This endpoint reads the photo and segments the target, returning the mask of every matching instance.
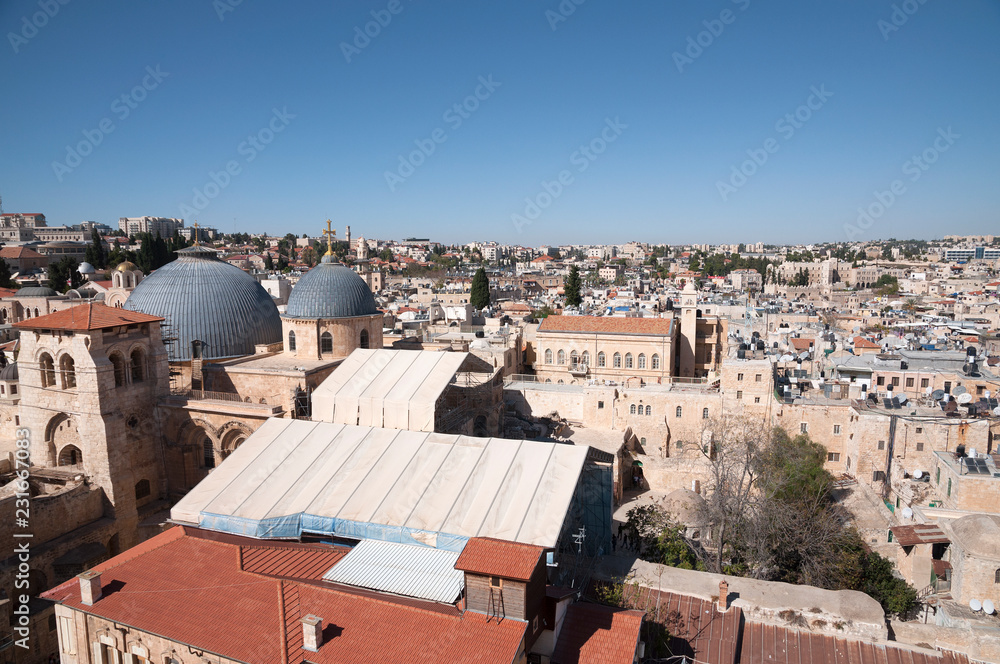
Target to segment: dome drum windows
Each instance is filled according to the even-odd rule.
[[[333,339],[331,333],[326,331],[321,334],[320,341],[320,350],[321,354],[333,354]]]
[[[290,331],[288,334],[288,348],[290,352],[296,352],[296,336],[294,331]]]

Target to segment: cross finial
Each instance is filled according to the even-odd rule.
[[[336,236],[336,231],[332,229],[332,222],[328,219],[326,223],[328,227],[322,232],[326,237],[328,247],[325,255],[333,256],[332,246],[332,242]]]
[[[193,237],[194,240],[193,245],[196,246],[200,246],[199,237],[198,231],[199,225],[196,220],[193,224],[193,230],[194,228]]]

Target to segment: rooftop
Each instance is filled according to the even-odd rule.
[[[162,317],[149,315],[108,306],[100,303],[89,303],[75,306],[50,314],[14,323],[14,327],[21,329],[59,330],[74,331],[89,331],[164,321]]]
[[[523,581],[529,580],[537,566],[544,549],[541,547],[485,537],[477,537],[469,540],[455,564],[456,569],[479,575],[500,577]]]
[[[569,333],[615,334],[626,334],[668,336],[672,335],[673,325],[673,318],[667,318],[592,316],[547,316],[538,327],[538,332]]]

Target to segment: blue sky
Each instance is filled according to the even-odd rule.
[[[810,242],[1000,232],[1000,121],[1000,3],[996,0],[687,0],[620,2],[593,0],[267,2],[263,0],[165,1],[4,0],[1,5],[0,193],[5,211],[43,212],[52,225],[91,220],[117,225],[118,216],[179,216],[227,231],[318,233],[325,218],[368,238],[430,237],[447,243],[489,239],[522,244],[624,242]]]

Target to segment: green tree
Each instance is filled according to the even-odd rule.
[[[60,261],[50,264],[47,270],[48,282],[48,286],[60,293],[66,293],[68,290],[79,287],[82,283],[82,278],[78,271],[79,264],[76,260],[68,256],[64,256]]]
[[[102,269],[107,267],[107,256],[100,233],[95,230],[92,230],[92,242],[87,248],[85,254],[85,261],[91,264],[97,269]]]
[[[489,281],[484,268],[480,267],[476,272],[472,280],[471,289],[470,301],[473,307],[478,310],[482,310],[489,306],[490,302],[490,288]]]
[[[263,256],[265,269],[269,272],[274,270],[274,263],[269,251],[264,251]]]
[[[382,260],[386,262],[391,262],[394,260],[394,256],[392,250],[388,248],[384,248],[379,254],[378,257]]]
[[[581,281],[578,267],[573,265],[570,270],[564,285],[565,301],[567,306],[579,306],[582,302],[581,291]]]
[[[17,288],[17,284],[12,279],[9,265],[4,259],[0,258],[0,287],[7,288]]]

